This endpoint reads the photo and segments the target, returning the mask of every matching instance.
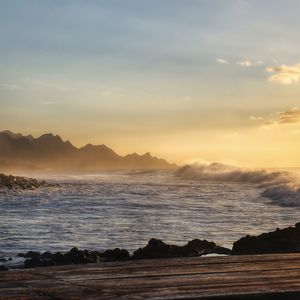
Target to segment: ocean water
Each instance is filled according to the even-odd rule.
[[[127,249],[132,252],[139,247],[144,247],[149,239],[155,237],[167,242],[181,245],[195,238],[206,239],[230,248],[234,241],[247,234],[257,234],[292,225],[300,221],[300,208],[293,201],[284,206],[281,194],[281,202],[276,201],[275,197],[261,196],[270,186],[264,186],[268,180],[230,180],[227,173],[223,180],[204,176],[203,173],[186,173],[186,169],[177,171],[129,172],[107,172],[85,175],[39,175],[38,178],[61,184],[57,187],[47,187],[32,191],[0,191],[0,256],[9,257],[28,250],[49,251],[67,251],[74,246],[84,249],[102,250],[118,247]],[[276,188],[282,192],[282,186],[277,183]]]

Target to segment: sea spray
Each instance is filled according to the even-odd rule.
[[[243,168],[215,162],[209,164],[197,163],[183,166],[176,171],[175,175],[183,179],[218,182],[232,182],[256,184],[258,188],[265,188],[261,195],[272,200],[274,204],[285,206],[300,206],[300,180],[296,173],[285,171],[268,171],[264,169],[253,169]]]

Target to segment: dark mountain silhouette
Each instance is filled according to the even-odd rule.
[[[111,149],[104,145],[96,145],[88,144],[81,148],[77,148],[68,141],[63,141],[60,136],[51,134],[45,134],[35,139],[32,135],[24,136],[20,133],[16,134],[7,130],[0,132],[0,168],[4,170],[42,170],[65,171],[86,171],[109,170],[140,169],[171,169],[176,168],[176,164],[169,164],[166,160],[153,157],[149,152],[143,155],[139,155],[135,153],[124,156],[120,156]]]

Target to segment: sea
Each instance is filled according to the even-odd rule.
[[[298,183],[299,171],[271,171],[242,169],[217,163],[208,165],[193,164],[176,170],[160,171],[113,171],[88,174],[36,174],[35,177],[58,185],[32,190],[0,190],[0,258],[16,257],[18,253],[29,251],[67,251],[75,246],[79,248],[100,251],[117,247],[128,249],[131,253],[140,247],[144,247],[151,238],[160,239],[167,243],[182,245],[193,239],[205,239],[226,247],[231,248],[234,241],[248,234],[254,235],[293,225],[300,221],[300,192]]]

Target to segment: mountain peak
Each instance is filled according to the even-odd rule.
[[[146,153],[142,155],[142,157],[147,158],[152,158],[152,156],[150,152],[146,152]]]
[[[62,140],[60,136],[58,135],[54,135],[51,133],[47,133],[42,135],[37,139],[51,139]]]
[[[25,136],[20,133],[15,133],[9,130],[3,130],[5,131],[1,131],[0,133],[3,133],[9,136],[10,138],[14,139],[25,138],[29,140],[31,140],[34,138],[32,137],[34,136],[30,135]]]
[[[51,133],[47,133],[42,135],[37,138],[30,136],[25,137],[21,134],[15,134],[10,131],[5,131],[0,134],[0,167],[6,167],[25,170],[29,168],[48,169],[64,171],[74,170],[79,171],[119,170],[140,169],[174,169],[176,166],[162,159],[154,157],[148,152],[142,155],[135,153],[129,154],[125,156],[120,156],[104,144],[96,145],[89,143],[83,147],[77,148],[68,141],[63,141],[59,135],[55,135]]]

